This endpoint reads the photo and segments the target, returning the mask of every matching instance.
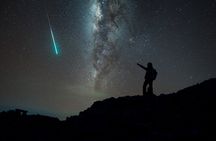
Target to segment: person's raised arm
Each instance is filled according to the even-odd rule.
[[[138,66],[146,70],[147,68],[142,65],[138,63],[137,64]]]

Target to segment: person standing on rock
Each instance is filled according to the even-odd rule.
[[[156,78],[157,76],[157,72],[153,67],[152,63],[150,61],[147,65],[147,67],[145,67],[142,65],[138,63],[137,64],[138,66],[142,68],[146,71],[144,84],[143,85],[143,95],[149,94],[153,94],[153,82]],[[147,85],[148,87],[147,93],[146,91]]]

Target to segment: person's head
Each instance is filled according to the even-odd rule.
[[[153,68],[153,66],[151,62],[148,62],[147,67],[149,68]]]

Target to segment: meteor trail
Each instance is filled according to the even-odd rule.
[[[56,43],[55,39],[51,25],[49,16],[47,13],[47,17],[49,25],[51,35],[54,49],[56,55],[59,55],[59,51],[57,46]]]

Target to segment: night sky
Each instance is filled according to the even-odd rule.
[[[95,101],[111,97],[115,97],[142,94],[142,88],[145,72],[136,65],[137,61],[145,66],[150,61],[157,70],[158,76],[154,86],[156,95],[174,92],[186,87],[216,76],[216,0],[45,0],[1,0],[0,11],[0,111],[15,108],[25,109],[34,113],[38,113],[52,116],[56,116],[63,119],[67,116],[77,114],[91,105]],[[58,49],[59,55],[55,54],[51,32],[52,29]],[[48,16],[50,20],[50,25],[49,27]]]

